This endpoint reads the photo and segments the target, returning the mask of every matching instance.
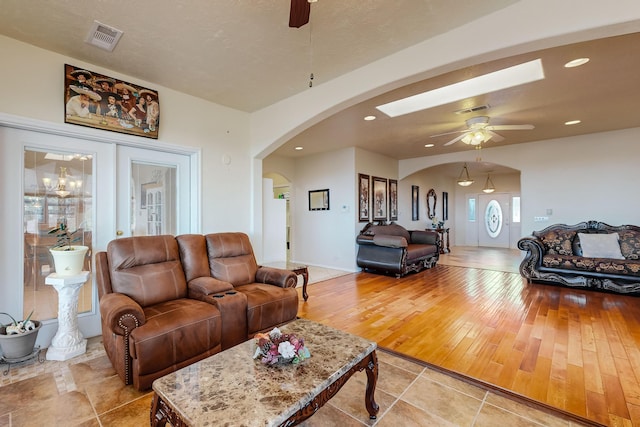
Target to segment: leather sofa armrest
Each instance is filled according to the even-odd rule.
[[[376,246],[380,246],[394,248],[405,248],[409,245],[407,241],[403,236],[385,235],[377,234],[373,237],[373,241]]]
[[[104,324],[108,326],[113,333],[124,336],[130,333],[133,329],[146,323],[146,317],[141,307],[133,299],[123,294],[115,293],[103,295],[99,303],[101,315],[103,319]]]
[[[190,298],[202,300],[202,298],[208,295],[220,293],[233,290],[233,286],[231,283],[210,277],[198,277],[188,282],[188,294]]]
[[[297,275],[291,271],[288,270],[271,267],[260,266],[257,271],[255,278],[256,282],[274,285],[283,288],[295,288],[297,284]]]
[[[428,244],[437,245],[440,237],[439,233],[434,231],[428,231],[416,230],[411,232],[411,243],[416,244]]]
[[[356,243],[360,245],[374,245],[374,237],[375,236],[371,235],[359,234],[356,239]]]

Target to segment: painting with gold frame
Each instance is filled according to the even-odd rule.
[[[157,91],[90,71],[86,69],[65,64],[64,83],[65,123],[69,123],[89,127],[157,139],[159,131],[160,119],[160,107]]]

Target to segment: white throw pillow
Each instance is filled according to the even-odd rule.
[[[621,253],[619,242],[619,237],[618,233],[600,234],[592,234],[578,233],[582,250],[583,256],[591,258],[601,258],[624,259]]]

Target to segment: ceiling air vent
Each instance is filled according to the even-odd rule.
[[[115,47],[124,32],[117,29],[101,23],[97,21],[94,21],[92,26],[85,41],[90,44],[108,51],[112,51]]]
[[[481,105],[468,108],[455,111],[455,114],[466,114],[488,109],[491,107],[487,104],[483,105]]]

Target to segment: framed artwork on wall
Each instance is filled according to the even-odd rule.
[[[152,90],[81,68],[65,64],[64,83],[65,123],[69,123],[84,126],[122,133],[157,139],[159,130],[160,108],[157,91]]]
[[[448,220],[448,192],[443,192],[442,195],[442,221],[444,221]]]
[[[309,210],[313,211],[330,210],[329,195],[329,189],[325,189],[321,190],[309,190]]]
[[[389,179],[389,221],[398,221],[398,184],[397,180]]]
[[[419,219],[419,187],[415,185],[412,185],[412,191],[411,195],[412,199],[412,220],[414,221],[418,221]]]
[[[370,179],[369,175],[363,174],[359,174],[358,177],[359,199],[358,203],[359,213],[358,218],[359,222],[369,222],[370,216],[369,202],[370,200]]]
[[[372,202],[373,208],[373,221],[386,221],[388,216],[387,213],[387,178],[374,177],[372,178],[373,186],[373,198]]]

